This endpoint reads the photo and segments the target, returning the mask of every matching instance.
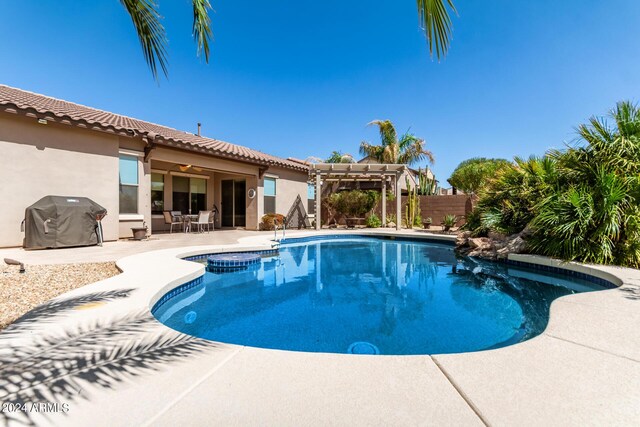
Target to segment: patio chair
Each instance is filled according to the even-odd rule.
[[[170,233],[172,233],[173,226],[176,225],[180,226],[182,228],[183,224],[182,220],[174,215],[174,212],[167,211],[163,211],[164,220],[166,225],[170,225]]]
[[[210,221],[209,219],[211,215],[211,211],[200,211],[198,217],[197,221],[192,221],[191,223],[192,225],[196,225],[197,227],[198,232],[203,232],[206,225],[207,231],[208,233],[209,231],[209,227]]]

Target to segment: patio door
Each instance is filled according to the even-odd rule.
[[[183,214],[197,214],[201,211],[206,210],[206,179],[201,178],[177,176],[173,176],[173,210],[179,211]]]
[[[242,227],[246,226],[246,180],[222,180],[221,185],[221,225],[224,227]]]

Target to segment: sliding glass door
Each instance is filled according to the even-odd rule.
[[[224,227],[246,227],[246,180],[222,180],[221,185],[221,225]]]
[[[172,176],[173,194],[173,211],[179,211],[183,214],[197,214],[201,211],[206,210],[206,179],[180,176]]]

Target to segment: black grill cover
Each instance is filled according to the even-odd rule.
[[[27,208],[25,212],[25,236],[24,247],[28,249],[41,248],[59,248],[63,247],[96,245],[98,241],[97,234],[97,218],[106,216],[107,210],[90,199],[82,197],[47,196]]]

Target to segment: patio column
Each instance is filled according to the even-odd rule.
[[[317,231],[321,230],[321,175],[318,171],[316,174],[315,190],[316,202],[316,227],[315,227]]]
[[[400,174],[396,173],[395,179],[396,201],[396,230],[401,230],[402,213],[401,212],[401,197],[400,178]]]
[[[383,227],[386,227],[386,222],[387,224],[386,217],[386,178],[383,174],[382,177],[382,187],[381,185],[382,191],[382,210],[381,214],[382,218],[381,217]]]

